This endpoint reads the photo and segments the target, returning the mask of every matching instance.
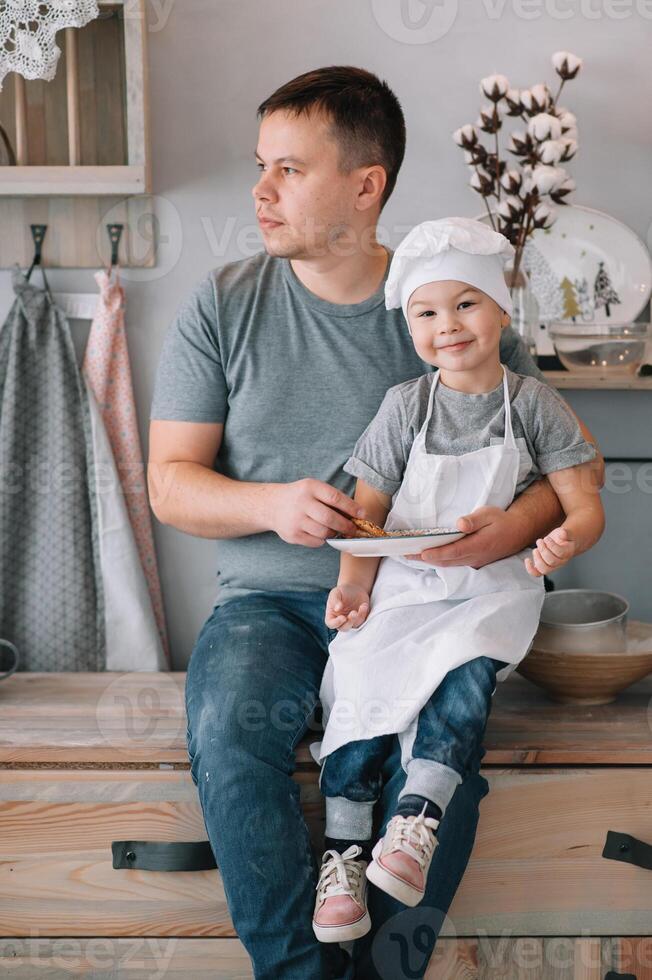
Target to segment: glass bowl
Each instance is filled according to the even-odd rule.
[[[609,375],[634,375],[645,360],[646,343],[652,336],[649,323],[612,324],[608,323],[568,323],[552,322],[547,329],[559,360],[569,371]]]

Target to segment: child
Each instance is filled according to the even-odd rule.
[[[387,309],[402,307],[416,351],[423,361],[440,369],[392,387],[343,468],[358,478],[355,495],[369,519],[389,530],[443,527],[465,530],[463,517],[482,506],[505,508],[537,477],[547,473],[566,515],[565,522],[530,549],[480,567],[436,565],[436,551],[428,551],[429,562],[414,556],[363,558],[342,553],[338,582],[327,598],[325,625],[339,631],[332,642],[320,692],[326,725],[318,759],[321,764],[320,787],[326,798],[326,841],[312,922],[319,940],[338,943],[364,935],[371,927],[366,901],[367,880],[407,905],[418,905],[424,894],[438,826],[458,784],[468,775],[481,744],[497,680],[504,680],[529,651],[536,630],[545,593],[542,576],[595,544],[604,529],[604,513],[591,473],[579,466],[598,454],[584,438],[575,416],[557,392],[534,378],[509,371],[499,360],[500,331],[510,323],[511,302],[503,267],[515,250],[504,236],[473,219],[451,218],[421,223],[410,232],[393,255],[385,292]],[[371,850],[374,802],[380,797],[382,763],[397,732],[407,779],[385,834]]]

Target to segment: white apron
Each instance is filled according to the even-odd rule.
[[[497,682],[505,679],[529,651],[538,625],[545,592],[543,577],[530,576],[523,561],[531,549],[527,549],[474,570],[471,566],[436,567],[417,559],[384,557],[380,561],[370,600],[370,611],[362,626],[338,633],[329,646],[329,655],[320,690],[325,730],[322,741],[309,746],[318,763],[342,744],[387,733],[403,733],[402,746],[412,746],[419,712],[449,671],[481,655],[507,662],[497,673]],[[503,366],[505,435],[502,443],[458,456],[430,454],[425,451],[425,440],[440,372],[433,374],[426,419],[413,444],[402,481],[385,524],[386,530],[426,527],[455,527],[457,519],[483,506],[508,507],[515,498],[520,455],[513,434],[507,375]]]

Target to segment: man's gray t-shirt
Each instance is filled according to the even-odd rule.
[[[377,411],[389,388],[434,370],[416,355],[401,309],[385,310],[384,297],[385,276],[374,294],[357,304],[334,304],[318,297],[300,283],[288,259],[261,254],[224,265],[204,277],[180,306],[166,336],[158,368],[150,418],[224,424],[222,445],[214,464],[215,470],[238,481],[285,483],[308,477],[319,479],[353,496],[356,478],[342,469],[357,441]],[[272,531],[217,541],[217,603],[254,590],[305,591],[331,588],[337,582],[340,554],[326,543],[317,548],[288,544]],[[507,327],[501,337],[500,358],[512,371],[544,379],[517,334]]]
[[[516,491],[517,495],[543,475],[591,460],[597,455],[594,446],[585,440],[576,418],[557,391],[533,377],[506,368],[513,431],[520,457]],[[430,389],[435,375],[431,372],[392,387],[387,392],[377,413],[360,437],[344,467],[345,471],[392,497],[400,487],[412,444],[426,420]],[[432,413],[425,434],[425,449],[428,454],[459,455],[504,442],[505,414],[503,381],[487,393],[469,394],[447,387],[440,378],[434,393]]]

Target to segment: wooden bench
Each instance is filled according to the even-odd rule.
[[[234,933],[218,870],[168,873],[112,867],[111,843],[117,840],[201,841],[207,838],[200,807],[188,767],[184,697],[185,672],[169,673],[15,674],[0,686],[0,974],[21,980],[70,976],[229,978],[252,976],[247,955]],[[497,688],[487,731],[482,772],[490,784],[490,793],[482,802],[475,848],[427,972],[427,978],[576,978],[602,980],[610,970],[652,980],[652,870],[629,862],[638,845],[618,837],[615,861],[602,856],[609,830],[652,844],[652,675],[629,689],[612,705],[585,707],[558,706],[516,673]],[[321,848],[324,810],[317,783],[318,770],[307,749],[314,733],[299,745],[296,779],[313,841]]]

